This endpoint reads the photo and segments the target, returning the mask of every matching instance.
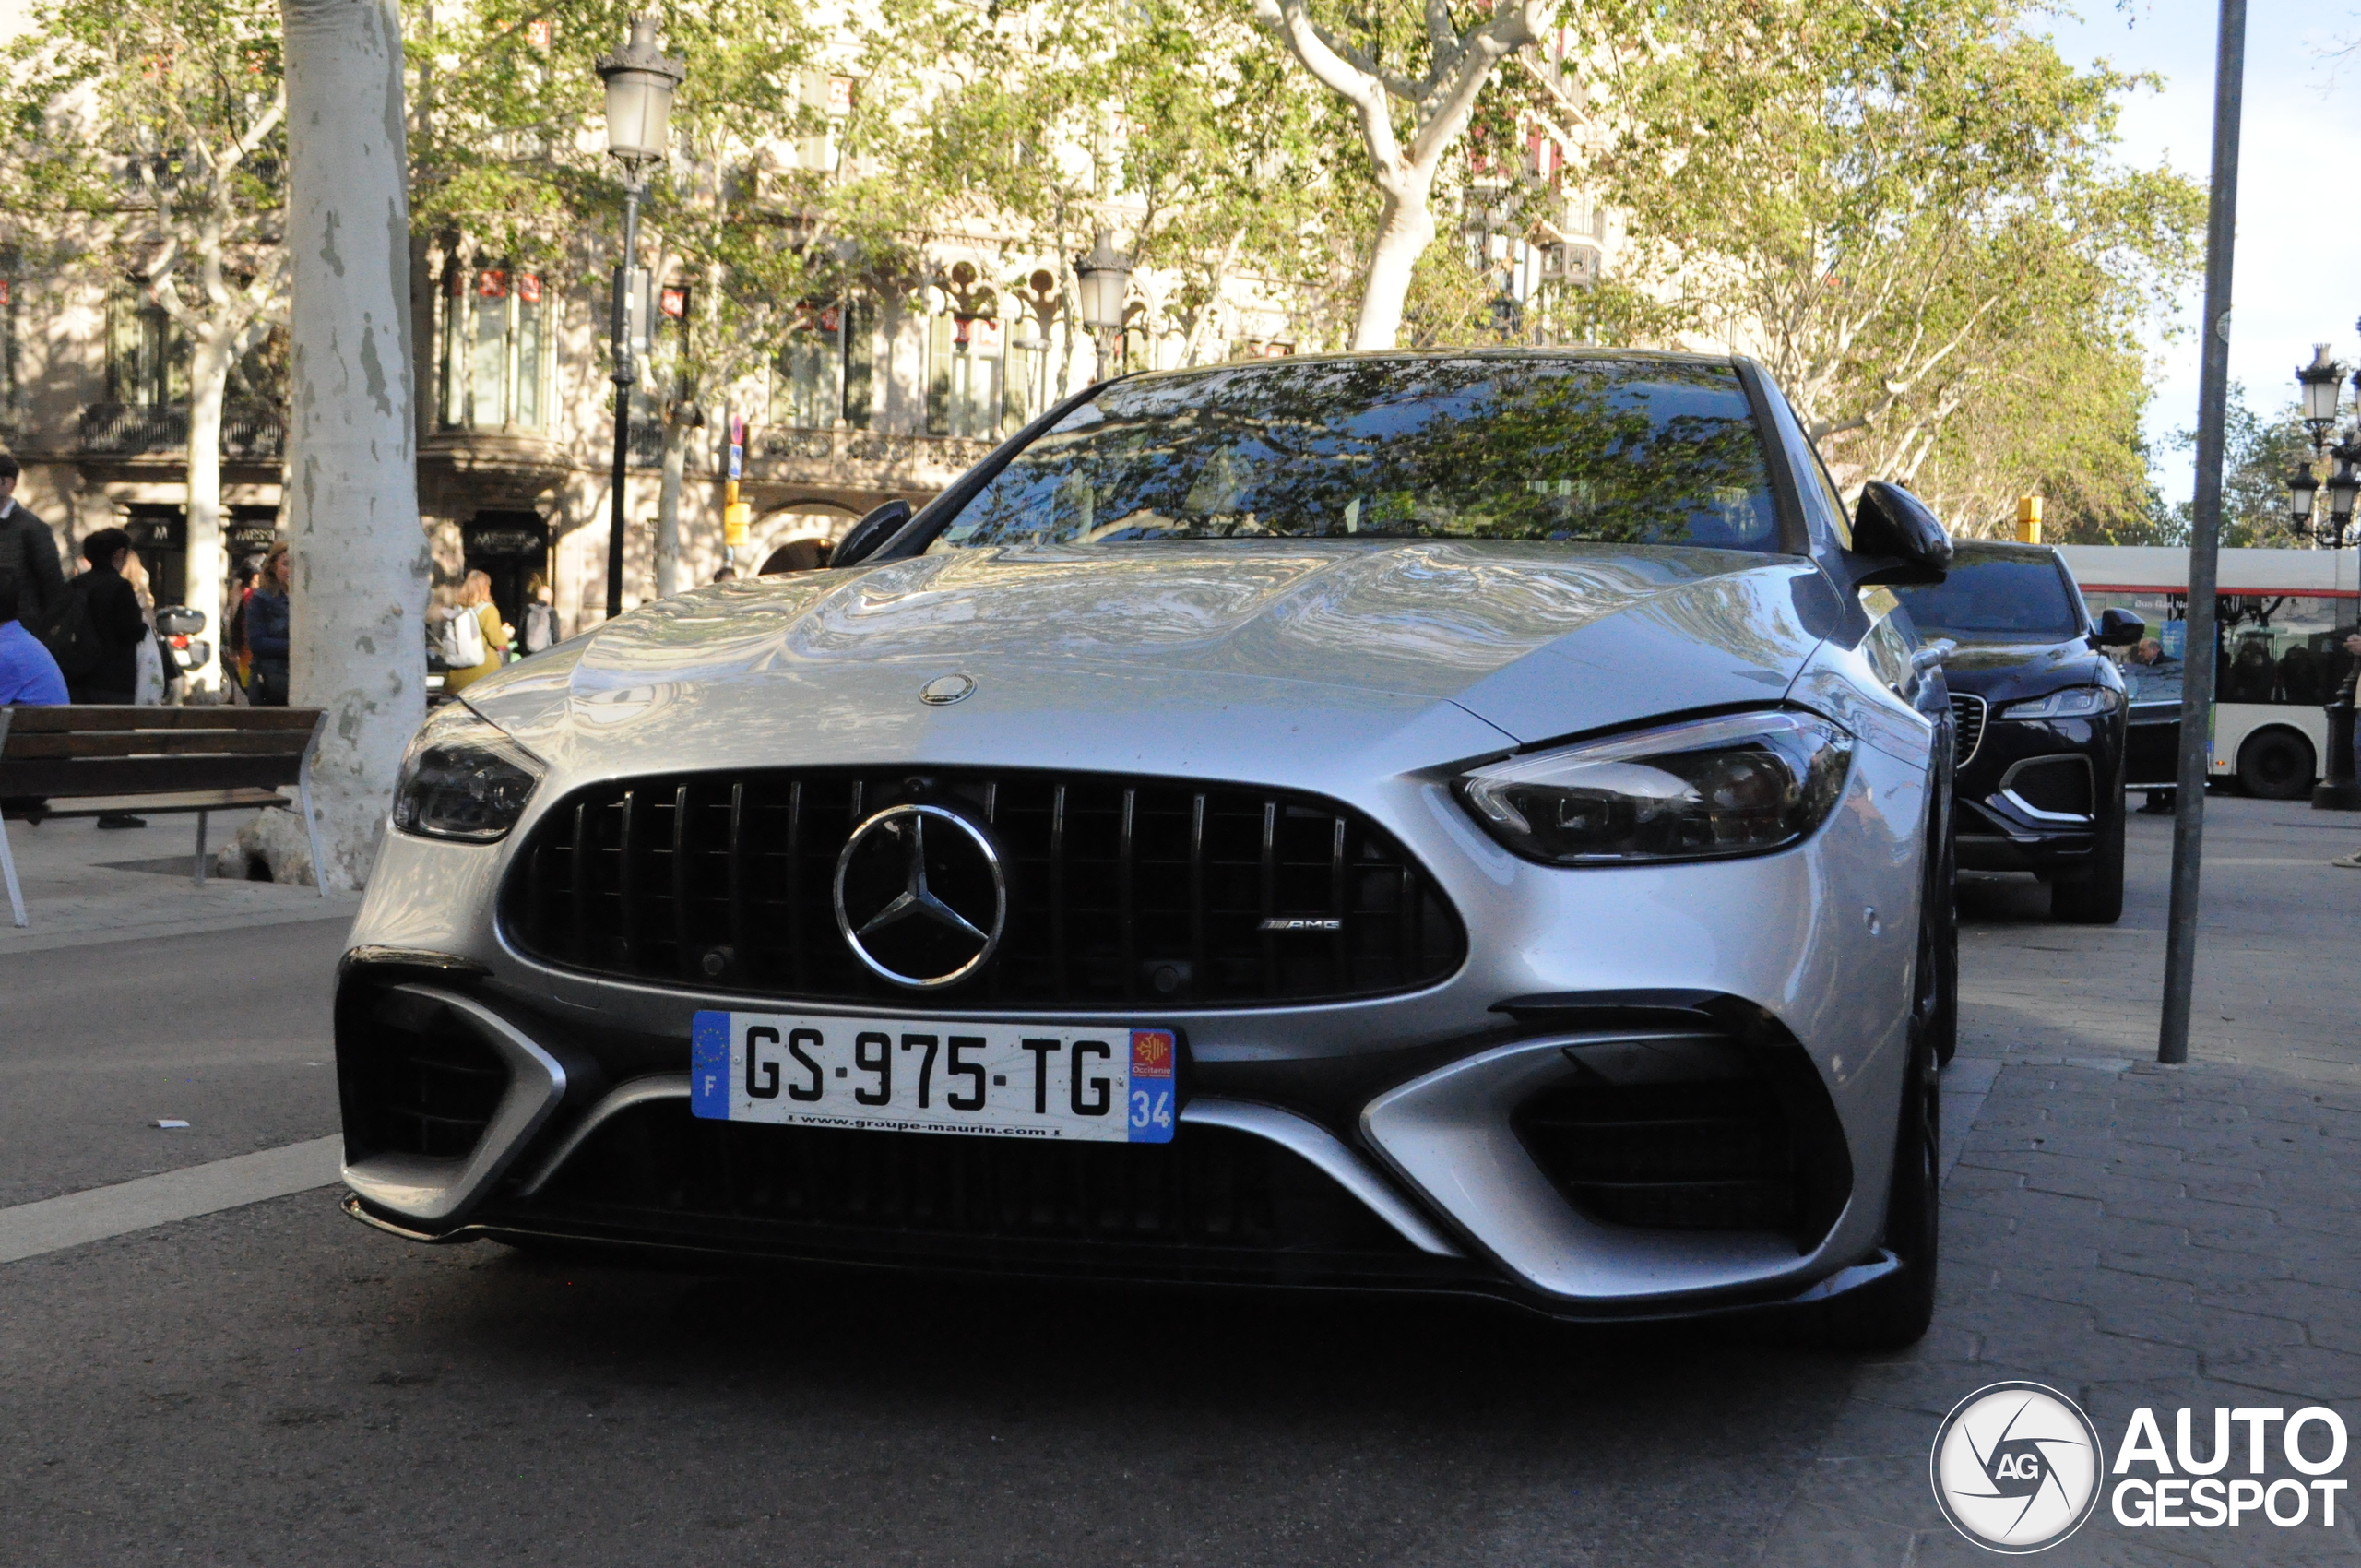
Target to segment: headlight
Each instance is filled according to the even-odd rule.
[[[1466,805],[1491,835],[1518,855],[1550,864],[1581,865],[1697,860],[1766,852],[1801,840],[1825,819],[1842,794],[1853,742],[1846,732],[1817,715],[1777,711],[1726,716],[1599,740],[1491,765],[1462,776],[1457,786]]]
[[[431,716],[411,743],[402,765],[393,806],[393,822],[399,830],[428,837],[480,843],[500,839],[515,826],[543,771],[542,764],[497,728],[461,704],[452,703]]]
[[[2077,686],[2062,689],[2039,698],[2011,704],[2001,709],[2000,717],[2011,719],[2045,719],[2091,717],[2114,711],[2120,702],[2120,695],[2111,688],[2101,686]]]

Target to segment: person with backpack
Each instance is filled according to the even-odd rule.
[[[454,695],[469,684],[502,667],[508,644],[506,630],[492,599],[489,576],[480,569],[467,572],[455,605],[446,615],[441,648],[446,668],[444,692]]]
[[[287,706],[290,699],[290,673],[291,567],[286,542],[273,544],[263,564],[261,584],[245,601],[244,637],[252,659],[248,697],[254,706]]]
[[[529,579],[520,640],[523,653],[528,656],[544,651],[558,640],[558,629],[552,591],[539,573],[534,573]]]
[[[81,542],[86,569],[67,584],[64,600],[53,617],[51,645],[76,704],[131,705],[137,687],[137,650],[149,631],[133,584],[123,575],[132,549],[129,534],[119,527],[95,530]]]
[[[41,635],[64,600],[65,582],[56,540],[48,525],[18,502],[15,495],[21,468],[14,458],[0,455],[0,570],[11,573],[18,582],[19,617],[29,630]]]

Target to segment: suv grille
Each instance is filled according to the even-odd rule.
[[[1453,973],[1465,955],[1465,935],[1451,907],[1399,844],[1355,812],[1315,797],[1164,779],[1027,772],[931,771],[924,775],[784,770],[638,778],[592,786],[560,802],[536,827],[508,879],[503,914],[510,936],[525,953],[554,964],[627,979],[686,982],[701,989],[845,1002],[907,996],[861,967],[836,929],[832,893],[837,856],[857,825],[885,806],[917,800],[958,808],[994,837],[1009,880],[1008,926],[995,959],[973,980],[927,997],[930,1010],[997,1007],[1086,1008],[1135,1001],[1234,1007],[1373,995],[1430,984]]]
[[[1979,746],[1987,714],[1987,704],[1982,696],[1954,693],[1950,698],[1955,720],[1954,767],[1964,767],[1974,757]]]

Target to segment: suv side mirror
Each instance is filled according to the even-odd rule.
[[[2096,630],[2089,639],[2094,647],[2136,646],[2146,634],[2146,624],[2139,617],[2121,608],[2108,608],[2101,612]]]
[[[827,564],[832,567],[845,567],[859,564],[888,540],[915,514],[908,501],[897,498],[886,502],[860,518],[836,546]]]
[[[1885,561],[1865,563],[1857,583],[1939,583],[1944,579],[1953,562],[1952,539],[1929,508],[1901,486],[1875,480],[1865,486],[1857,508],[1853,530],[1853,552],[1858,556],[1885,557]]]

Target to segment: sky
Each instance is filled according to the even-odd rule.
[[[2312,359],[2310,344],[2326,340],[2350,370],[2361,357],[2361,210],[2341,176],[2361,167],[2361,51],[2341,64],[2325,56],[2343,40],[2361,39],[2361,0],[2249,0],[2229,374],[2259,413],[2272,414],[2294,399],[2294,369]],[[2126,101],[2119,125],[2123,160],[2148,168],[2165,161],[2202,186],[2209,182],[2218,9],[2204,0],[2082,0],[2079,16],[2060,12],[2047,29],[2064,57],[2083,65],[2103,58],[2119,70],[2156,73],[2165,85]],[[2202,299],[2202,283],[2190,285],[2175,341],[2157,340],[2161,374],[2146,427],[2160,449],[2158,478],[2166,503],[2188,501],[2194,483],[2189,448],[2164,449],[2168,437],[2196,425],[2200,350],[2194,327]]]

